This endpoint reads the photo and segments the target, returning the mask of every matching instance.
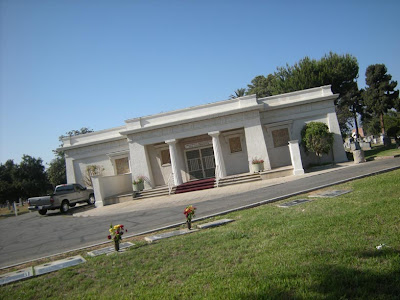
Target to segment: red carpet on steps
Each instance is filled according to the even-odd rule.
[[[215,178],[207,178],[209,179],[205,179],[187,182],[182,184],[182,185],[177,186],[176,189],[175,194],[176,194],[195,191],[207,189],[214,188],[214,186]]]

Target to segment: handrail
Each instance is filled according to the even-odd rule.
[[[168,181],[167,180],[168,185],[169,195],[171,195],[172,189],[173,187],[171,179],[173,180],[174,175],[173,171],[169,176]]]
[[[220,178],[219,173],[220,167],[221,166],[217,165],[215,167],[215,174],[216,186],[218,189],[219,185],[219,182]]]

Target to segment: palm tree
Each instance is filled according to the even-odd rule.
[[[235,94],[230,95],[230,99],[233,99],[241,97],[245,95],[246,89],[244,88],[240,88],[234,91]]]

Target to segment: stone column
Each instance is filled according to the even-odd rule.
[[[219,131],[213,131],[215,132],[210,132],[208,133],[212,138],[213,147],[215,160],[216,166],[219,166],[218,173],[218,178],[222,178],[226,177],[226,170],[224,161],[219,137],[220,133]]]
[[[293,168],[293,175],[300,175],[304,174],[304,170],[303,168],[301,156],[300,149],[299,145],[298,140],[293,140],[288,142],[289,146],[291,160]]]
[[[74,165],[74,159],[70,157],[69,157],[67,153],[65,153],[65,158],[67,181],[66,183],[72,184],[70,183],[76,183],[76,179]]]
[[[174,180],[174,184],[177,186],[182,184],[183,183],[181,173],[179,166],[178,153],[176,145],[177,141],[178,140],[174,139],[165,141],[169,146],[170,157],[171,159],[171,164]]]

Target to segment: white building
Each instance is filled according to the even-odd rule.
[[[132,191],[132,180],[138,176],[146,176],[146,189],[167,185],[170,177],[176,186],[191,180],[218,176],[222,178],[231,175],[252,172],[252,158],[264,159],[265,170],[292,165],[294,174],[304,174],[303,166],[316,161],[315,155],[304,153],[298,143],[301,138],[301,130],[307,122],[316,121],[326,123],[334,136],[333,155],[325,156],[324,161],[347,162],[333,101],[339,96],[332,93],[329,85],[295,92],[258,99],[253,95],[217,102],[149,116],[126,120],[124,126],[71,137],[64,138],[62,149],[66,155],[67,181],[82,183],[87,165],[97,165],[103,168],[102,179],[93,183],[97,198]]]

